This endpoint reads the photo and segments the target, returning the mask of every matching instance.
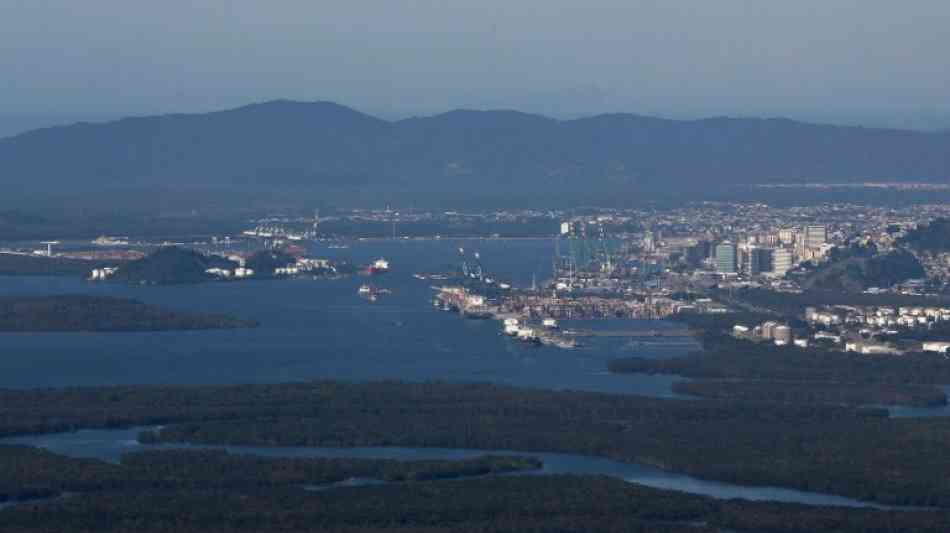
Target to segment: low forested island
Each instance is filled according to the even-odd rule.
[[[230,281],[256,279],[269,279],[292,276],[298,273],[296,257],[279,250],[260,250],[243,259],[212,254],[175,246],[160,247],[143,258],[125,264],[106,279],[136,285],[170,285],[191,284],[212,281]],[[348,263],[332,264],[325,262],[315,267],[312,260],[300,273],[315,277],[335,278],[355,273],[356,268]]]
[[[0,297],[0,332],[124,332],[147,331],[224,329],[257,327],[257,322],[235,318],[230,316],[173,311],[131,299],[88,295],[56,295],[52,296],[38,296]]]
[[[110,279],[132,284],[155,285],[165,285],[199,283],[216,279],[208,270],[214,268],[233,270],[239,265],[235,262],[220,256],[203,254],[193,250],[172,246],[159,248],[144,258],[130,262],[118,269]]]

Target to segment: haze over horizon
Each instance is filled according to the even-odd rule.
[[[880,1],[802,2],[764,5],[746,0],[727,0],[713,4],[669,5],[663,2],[600,0],[582,5],[562,0],[510,3],[492,0],[469,6],[430,1],[354,2],[331,6],[295,1],[270,6],[248,1],[197,5],[179,0],[147,5],[108,0],[81,5],[55,0],[43,3],[14,1],[5,7],[0,30],[0,135],[78,120],[106,120],[132,115],[214,111],[272,99],[329,100],[390,119],[459,108],[506,108],[564,118],[608,112],[625,112],[674,118],[722,116],[781,116],[807,121],[923,129],[950,128],[950,107],[945,90],[950,81],[942,51],[950,48],[950,33],[943,30],[950,4],[928,0],[908,6]]]

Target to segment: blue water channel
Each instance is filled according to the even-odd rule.
[[[229,453],[273,457],[296,457],[391,459],[404,461],[421,460],[454,460],[471,458],[489,454],[529,456],[541,459],[545,466],[535,474],[605,475],[641,485],[722,499],[739,499],[848,507],[893,508],[838,496],[774,487],[754,487],[702,480],[686,475],[667,472],[652,467],[581,455],[540,452],[518,452],[503,450],[480,450],[435,448],[367,447],[343,448],[311,447],[206,446],[174,444],[143,445],[138,442],[137,435],[144,427],[120,430],[81,430],[77,432],[14,437],[0,440],[0,444],[18,444],[40,447],[55,453],[72,457],[97,459],[117,463],[123,454],[152,449],[226,449]]]
[[[139,287],[59,277],[0,277],[0,295],[81,293],[129,297],[179,310],[228,314],[260,321],[260,328],[243,330],[128,333],[0,333],[0,387],[21,388],[127,384],[219,384],[281,382],[321,379],[360,381],[385,379],[490,382],[536,388],[567,389],[671,397],[670,384],[678,379],[672,376],[612,375],[606,372],[607,361],[617,356],[679,357],[698,346],[689,338],[664,338],[645,342],[627,338],[591,339],[575,350],[526,346],[501,335],[497,321],[465,320],[432,307],[433,286],[442,282],[412,278],[414,273],[444,271],[458,264],[458,247],[464,247],[469,256],[477,250],[486,269],[501,280],[524,286],[549,276],[553,244],[543,239],[509,240],[356,241],[347,249],[332,249],[315,243],[312,256],[345,259],[360,265],[382,256],[390,260],[392,271],[371,281],[393,293],[371,303],[359,297],[356,289],[368,279],[359,276],[340,280],[275,280],[160,287]],[[679,327],[665,322],[625,321],[616,328],[648,330]]]

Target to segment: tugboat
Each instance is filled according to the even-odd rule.
[[[366,299],[371,302],[377,301],[378,297],[385,294],[389,294],[392,292],[387,289],[381,289],[369,284],[362,284],[358,290],[359,296]]]

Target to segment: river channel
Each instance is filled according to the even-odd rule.
[[[338,448],[318,447],[203,446],[178,444],[141,445],[136,437],[145,427],[120,430],[81,430],[77,432],[13,437],[1,440],[1,444],[19,444],[39,447],[66,456],[97,459],[117,463],[123,454],[150,449],[225,449],[232,453],[270,457],[298,457],[392,459],[404,461],[419,460],[453,460],[471,458],[489,454],[532,456],[541,459],[545,465],[536,474],[604,475],[655,488],[672,490],[721,499],[738,499],[835,506],[879,508],[891,508],[839,496],[773,487],[753,487],[703,480],[646,466],[581,455],[540,452],[516,452],[504,450],[482,450],[431,448],[375,447]]]

